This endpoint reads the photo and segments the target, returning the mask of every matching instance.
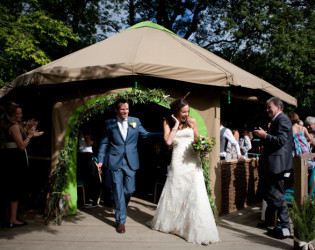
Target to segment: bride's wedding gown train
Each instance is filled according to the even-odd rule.
[[[152,229],[167,233],[175,234],[187,240],[188,242],[202,244],[220,242],[216,225],[207,194],[203,175],[203,171],[199,163],[199,157],[190,144],[194,138],[193,130],[190,127],[182,130],[177,131],[176,135],[172,144],[173,147],[172,158],[165,185],[160,198],[154,218],[150,223]]]

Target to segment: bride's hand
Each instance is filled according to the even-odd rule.
[[[175,126],[178,126],[179,125],[179,121],[174,115],[173,113],[171,116],[175,124]]]
[[[200,154],[204,157],[208,158],[209,157],[209,153],[207,152],[203,152]]]

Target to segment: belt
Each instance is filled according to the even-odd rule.
[[[16,143],[14,142],[6,142],[5,144],[5,148],[10,149],[18,148]]]

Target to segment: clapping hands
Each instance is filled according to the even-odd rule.
[[[26,123],[25,121],[25,130],[27,130],[29,138],[30,137],[37,137],[42,135],[45,133],[42,131],[38,131],[37,129],[38,121],[33,118],[32,119],[27,121]]]

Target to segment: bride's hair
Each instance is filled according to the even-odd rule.
[[[172,126],[173,128],[174,124],[173,119],[172,120],[171,116],[173,113],[176,118],[182,108],[187,105],[188,105],[188,102],[185,100],[186,98],[190,93],[189,91],[183,98],[178,99],[174,101],[170,104],[171,110],[171,114],[167,116],[166,120],[167,120],[171,128]],[[185,119],[187,120],[183,123],[184,127],[191,127],[189,123],[188,124],[188,119]]]

